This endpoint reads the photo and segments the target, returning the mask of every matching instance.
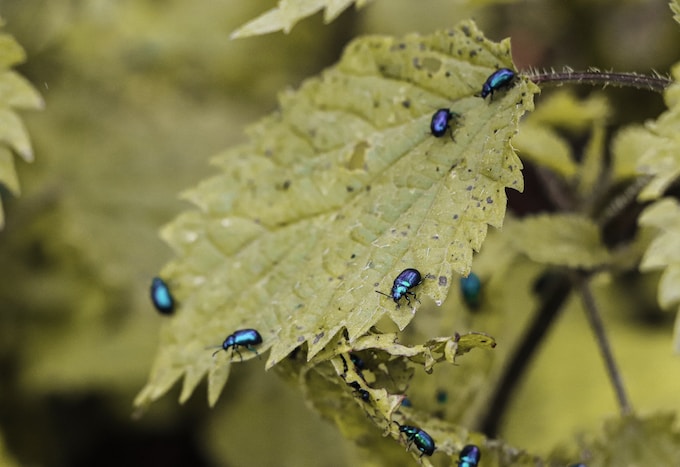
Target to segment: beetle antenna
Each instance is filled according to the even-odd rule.
[[[385,296],[389,298],[392,298],[392,296],[388,294],[386,294],[377,290],[375,290],[375,292]]]

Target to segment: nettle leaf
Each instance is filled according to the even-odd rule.
[[[592,151],[597,147],[595,140],[591,140],[589,156],[581,165],[577,164],[568,141],[556,129],[579,133],[591,130],[596,134],[592,137],[597,139],[598,129],[606,120],[610,111],[608,103],[604,97],[596,95],[580,100],[569,91],[559,91],[553,93],[543,100],[540,107],[521,123],[521,131],[513,140],[513,144],[519,151],[525,161],[530,160],[558,174],[565,180],[577,179],[580,186],[587,187],[592,186],[591,182],[600,173],[589,166],[600,161],[602,152]]]
[[[669,4],[670,8],[674,12],[674,16],[673,16],[676,21],[676,22],[680,23],[680,1],[676,0],[672,0]]]
[[[280,30],[288,34],[297,22],[324,9],[324,23],[330,23],[352,4],[356,3],[356,7],[361,8],[372,0],[279,0],[278,6],[268,11],[234,31],[231,36],[232,39],[266,34]]]
[[[663,270],[658,289],[658,302],[662,308],[667,309],[677,306],[680,302],[680,205],[675,199],[664,198],[649,206],[642,214],[639,219],[640,225],[655,227],[659,232],[646,251],[640,264],[640,271]],[[680,313],[677,314],[674,341],[674,349],[680,352]]]
[[[649,143],[644,152],[640,155],[638,167],[639,172],[653,177],[649,183],[641,192],[639,196],[640,200],[651,200],[659,198],[680,174],[680,85],[677,81],[680,77],[680,63],[673,66],[672,75],[676,81],[667,88],[664,94],[665,101],[668,108],[656,121],[648,122],[645,126],[649,135],[646,139]]]
[[[8,68],[25,61],[25,54],[22,48],[10,35],[0,33],[0,185],[4,185],[12,193],[19,194],[20,190],[12,152],[14,152],[28,162],[33,161],[33,153],[27,131],[14,109],[41,109],[44,104],[42,98],[34,88],[18,74]],[[4,224],[4,216],[0,199],[0,229]]]
[[[657,137],[653,135],[641,125],[631,125],[617,132],[614,137],[611,144],[612,160],[612,165],[611,172],[613,181],[629,180],[640,175],[637,169],[640,157],[646,150],[654,145],[657,141]]]
[[[521,163],[509,144],[522,114],[532,108],[536,86],[522,77],[510,89],[497,92],[490,101],[476,97],[486,77],[499,67],[511,67],[509,40],[496,44],[486,40],[473,22],[464,22],[454,29],[425,36],[411,35],[404,38],[368,37],[350,43],[339,64],[303,84],[300,90],[280,95],[280,110],[249,129],[251,142],[225,152],[214,160],[222,172],[184,194],[200,209],[186,212],[164,229],[163,235],[178,255],[162,272],[179,302],[179,310],[163,330],[161,346],[148,384],[136,401],[140,406],[161,396],[181,376],[186,375],[181,400],[185,400],[207,372],[210,403],[214,403],[228,376],[232,355],[222,352],[214,359],[205,347],[217,345],[237,329],[257,328],[264,339],[257,352],[270,351],[267,368],[273,366],[305,342],[310,360],[344,329],[351,344],[387,315],[401,330],[411,321],[420,305],[416,300],[399,305],[374,291],[390,292],[394,278],[406,267],[418,268],[425,280],[414,289],[420,298],[429,297],[440,304],[447,295],[454,274],[468,274],[473,252],[481,247],[489,224],[500,228],[505,212],[507,187],[522,190]],[[462,116],[451,125],[453,134],[435,139],[428,128],[434,110],[447,106]],[[254,353],[245,351],[243,358],[254,358]]]
[[[585,461],[591,466],[597,467],[629,466],[665,466],[676,465],[680,455],[680,433],[676,430],[675,414],[657,414],[642,418],[632,415],[610,420],[605,423],[602,436],[583,447]]]
[[[583,216],[575,214],[545,214],[531,217],[527,217],[509,224],[504,230],[506,232],[512,246],[535,262],[577,268],[591,269],[611,262],[611,256],[601,240],[599,228],[593,221]]]

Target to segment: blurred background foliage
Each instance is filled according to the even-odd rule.
[[[355,465],[361,452],[305,406],[302,395],[271,372],[263,374],[259,360],[232,368],[233,375],[215,410],[209,411],[200,393],[183,406],[176,405],[178,390],[150,408],[142,419],[132,419],[131,400],[144,383],[155,351],[160,320],[147,299],[150,279],[172,253],[157,237],[157,229],[186,207],[176,196],[212,172],[207,160],[222,149],[242,141],[244,126],[276,108],[276,94],[335,62],[347,42],[359,34],[429,32],[473,16],[490,39],[511,38],[517,67],[595,67],[625,71],[666,71],[678,57],[679,29],[663,0],[552,0],[496,3],[443,0],[377,0],[358,12],[351,8],[330,25],[322,25],[321,13],[300,21],[289,35],[275,34],[230,42],[230,32],[275,5],[271,0],[193,2],[140,0],[1,0],[0,9],[6,28],[27,51],[28,61],[17,69],[44,95],[46,110],[22,115],[32,138],[36,160],[32,165],[17,162],[23,195],[6,199],[6,225],[0,236],[0,455],[26,465],[292,465]],[[577,432],[596,432],[606,417],[616,414],[616,404],[579,304],[572,300],[535,360],[500,433],[510,443],[545,454]],[[680,362],[670,351],[673,316],[658,309],[655,299],[656,274],[599,280],[596,292],[634,404],[641,413],[680,410]],[[664,107],[660,96],[642,91],[606,90],[612,106],[608,130],[658,115]],[[489,297],[496,308],[518,316],[518,328],[504,331],[516,337],[533,303],[534,292],[527,290],[512,297]],[[546,209],[528,164],[526,193],[511,196],[510,208],[519,215]],[[525,288],[536,280],[540,270],[528,261],[507,277]],[[433,375],[444,382],[458,376],[442,371]],[[491,330],[503,352],[503,332]],[[585,97],[592,90],[578,88],[575,93]],[[571,140],[575,146],[585,143],[578,135]],[[420,405],[446,404],[433,399]]]

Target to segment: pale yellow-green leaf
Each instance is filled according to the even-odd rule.
[[[18,109],[41,109],[44,105],[43,99],[31,84],[18,74],[12,71],[7,71],[0,74],[0,107],[8,107]]]
[[[522,77],[512,88],[497,93],[491,101],[476,97],[486,77],[500,66],[512,67],[508,40],[497,44],[487,41],[472,22],[465,22],[452,30],[427,36],[412,35],[401,39],[368,36],[349,45],[339,64],[303,84],[300,90],[280,95],[281,110],[249,129],[250,142],[225,152],[214,160],[221,173],[184,194],[200,209],[183,213],[162,232],[179,256],[162,271],[178,299],[180,308],[165,329],[150,381],[136,402],[142,405],[162,393],[171,378],[187,374],[185,397],[210,367],[225,365],[226,352],[212,358],[205,348],[217,345],[238,328],[257,327],[264,340],[257,352],[270,352],[266,367],[272,366],[305,342],[310,359],[344,328],[352,343],[386,315],[402,330],[414,317],[418,302],[396,304],[374,290],[389,293],[394,279],[405,267],[417,267],[425,279],[413,292],[441,303],[446,296],[454,274],[468,274],[473,251],[481,247],[488,225],[501,226],[505,210],[505,188],[522,189],[521,164],[509,143],[522,113],[531,109],[536,87]],[[433,110],[447,106],[463,116],[452,124],[453,137],[434,138],[428,130]],[[244,352],[244,360],[256,357],[252,352]]]
[[[264,13],[241,27],[232,33],[231,38],[239,38],[270,33],[280,30],[288,34],[295,24],[302,19],[325,9],[324,22],[329,23],[334,20],[337,16],[355,2],[358,9],[372,0],[279,0],[278,6]]]
[[[0,183],[4,185],[8,190],[16,195],[20,194],[20,187],[18,178],[15,169],[14,157],[11,151],[6,147],[0,145]]]
[[[15,112],[6,108],[0,108],[0,142],[4,143],[10,147],[22,157],[26,162],[32,162],[33,158],[33,153],[29,138],[28,133],[24,125]]]
[[[592,467],[647,466],[672,466],[677,464],[680,457],[680,433],[678,433],[675,421],[675,414],[669,413],[661,413],[642,417],[631,415],[609,420],[604,425],[603,434],[585,446],[584,451],[588,453],[587,466]]]
[[[585,199],[589,198],[596,189],[596,185],[600,180],[604,164],[606,136],[605,126],[603,121],[597,121],[593,123],[591,135],[583,154],[583,159],[578,167],[578,190],[581,197]]]
[[[34,109],[42,108],[43,104],[42,99],[32,86],[17,74],[7,68],[22,62],[25,58],[25,54],[22,48],[10,35],[0,33],[0,145],[0,183],[6,187],[15,194],[19,195],[19,184],[11,154],[6,148],[12,149],[28,162],[33,161],[33,153],[26,129],[14,110],[15,108]],[[4,213],[0,199],[0,228],[4,227]],[[0,19],[0,25],[4,24]]]
[[[607,120],[611,112],[611,108],[607,99],[603,94],[593,93],[584,99],[580,99],[570,90],[560,90],[550,94],[543,99],[540,106],[531,114],[530,119],[534,122],[565,129],[575,132],[583,132],[588,130],[594,122]]]
[[[638,125],[632,125],[621,130],[616,133],[611,144],[612,160],[611,174],[613,182],[623,181],[638,176],[639,172],[637,169],[639,159],[645,152],[657,142],[657,138],[642,126]]]
[[[676,22],[680,23],[680,1],[678,0],[670,0],[669,5],[674,14],[674,18]]]
[[[655,227],[659,232],[646,251],[640,265],[641,271],[647,271],[664,269],[658,287],[658,302],[663,308],[668,309],[680,303],[680,204],[673,198],[664,198],[657,201],[646,209],[639,218],[640,225]],[[680,352],[680,312],[676,311],[676,323],[673,341],[675,350]]]
[[[23,62],[26,57],[24,50],[11,35],[5,34],[0,34],[0,69],[5,69]]]
[[[556,131],[548,126],[534,123],[534,119],[528,119],[521,124],[521,131],[517,134],[513,140],[513,146],[518,149],[523,160],[528,160],[547,168],[562,176],[563,178],[568,179],[575,175],[577,169],[577,165],[573,159],[570,148],[564,139],[558,135]]]
[[[641,192],[639,198],[643,200],[651,200],[660,197],[665,191],[676,179],[680,173],[680,85],[677,81],[680,76],[680,63],[673,67],[672,74],[675,82],[666,89],[664,96],[668,110],[661,115],[656,121],[649,122],[645,125],[650,137],[650,144],[640,156],[638,166],[638,171],[643,174],[650,175],[654,177],[646,187]]]
[[[545,214],[531,217],[526,217],[511,224],[504,230],[510,238],[511,245],[518,251],[524,254],[534,261],[541,263],[587,269],[595,268],[609,262],[611,258],[609,253],[602,243],[597,225],[588,218],[575,214]]]
[[[677,201],[671,198],[665,198],[656,202],[647,208],[639,218],[639,224],[656,227],[660,231],[646,252],[641,263],[640,267],[642,271],[646,271],[658,269],[676,263],[680,263],[680,206]]]

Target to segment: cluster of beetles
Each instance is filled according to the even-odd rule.
[[[392,299],[398,306],[401,299],[405,297],[410,307],[410,296],[419,301],[411,289],[422,283],[422,275],[417,269],[409,268],[403,271],[395,278],[390,294],[375,291]],[[213,355],[222,350],[227,351],[232,348],[232,359],[234,351],[243,359],[239,349],[244,348],[257,354],[255,347],[263,342],[260,333],[254,329],[240,329],[226,337],[221,347]],[[405,434],[408,450],[413,444],[422,455],[432,456],[436,448],[434,441],[430,435],[419,427],[395,423],[399,428],[399,432]],[[161,278],[157,277],[152,280],[151,291],[151,299],[156,309],[163,314],[172,314],[174,310],[174,300],[167,284]],[[490,75],[484,83],[479,96],[483,98],[489,96],[493,97],[494,92],[510,87],[514,83],[516,76],[515,72],[507,68],[501,68]],[[446,108],[436,110],[432,117],[430,127],[431,134],[436,137],[443,137],[450,129],[450,121],[460,115]],[[461,279],[461,288],[465,301],[473,308],[478,305],[480,285],[479,278],[472,272],[469,277]],[[458,467],[477,467],[481,457],[480,449],[475,445],[467,445],[459,452]],[[361,389],[358,383],[354,383],[357,391],[365,401],[371,397],[366,390]],[[582,463],[571,467],[585,467]]]

